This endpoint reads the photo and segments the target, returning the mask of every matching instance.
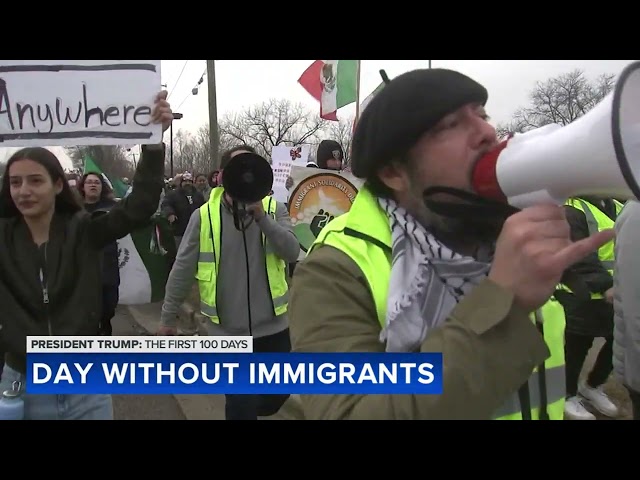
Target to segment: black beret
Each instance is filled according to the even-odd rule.
[[[476,102],[485,105],[488,98],[487,90],[477,82],[458,72],[445,69],[421,69],[407,72],[391,80],[371,101],[362,113],[357,123],[352,144],[351,162],[352,174],[363,179],[368,177],[400,155],[404,154],[415,145],[421,136],[434,126],[445,116],[467,104]]]

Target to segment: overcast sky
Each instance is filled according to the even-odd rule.
[[[432,66],[458,70],[483,84],[489,91],[487,110],[494,123],[506,122],[518,107],[528,103],[528,95],[536,82],[576,69],[582,69],[590,79],[604,73],[618,74],[632,60],[432,60]],[[239,60],[235,61],[219,60],[216,64],[216,82],[218,115],[220,119],[225,113],[236,111],[272,98],[287,98],[294,102],[302,102],[319,113],[319,105],[296,81],[313,60],[263,60],[257,61]],[[174,123],[174,129],[182,129],[194,132],[203,124],[208,123],[208,100],[206,75],[197,95],[192,95],[191,91],[206,70],[206,60],[162,60],[162,80],[170,93],[169,100],[174,110],[183,114],[184,118]],[[361,76],[361,101],[380,83],[379,69],[384,69],[390,78],[407,71],[428,66],[428,60],[363,60]],[[347,118],[355,114],[354,105],[340,109],[338,117]],[[70,162],[59,148],[53,148],[66,167],[70,167]],[[14,149],[0,149],[0,161],[6,160]]]

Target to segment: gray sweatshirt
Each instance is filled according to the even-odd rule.
[[[616,231],[615,248],[614,291],[614,336],[613,359],[614,373],[618,380],[634,390],[640,392],[640,255],[638,249],[640,238],[640,202],[629,200],[618,217],[615,226]]]
[[[242,232],[236,230],[231,212],[222,205],[220,210],[222,231],[220,261],[217,282],[217,309],[221,324],[207,325],[210,335],[249,335],[249,316],[247,299],[250,294],[252,333],[254,337],[263,337],[280,332],[288,327],[287,313],[278,316],[274,315],[265,264],[265,255],[262,243],[262,232],[266,238],[266,248],[288,263],[296,262],[300,249],[299,243],[293,232],[286,206],[278,201],[275,220],[266,214],[259,222],[253,221],[245,232],[249,262],[249,289],[247,285],[247,266]],[[180,305],[185,301],[195,281],[200,247],[200,211],[198,208],[191,216],[166,285],[165,296],[161,316],[161,324],[165,326],[175,326]]]

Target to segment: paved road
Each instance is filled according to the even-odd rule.
[[[225,404],[224,395],[174,395],[184,415],[189,420],[225,420],[224,409]],[[158,331],[162,301],[156,303],[132,307],[126,310],[131,324],[136,324],[132,328],[144,335],[151,335]],[[284,405],[279,412],[270,417],[260,417],[260,420],[299,420],[303,418],[300,403],[298,396],[293,396]],[[177,330],[187,335],[187,331],[199,330],[206,335],[206,331],[201,325],[198,329],[198,323],[202,320],[194,320],[186,321],[187,314],[183,314]]]
[[[174,396],[170,395],[114,395],[113,399],[114,405],[115,420],[185,420],[186,418],[178,402]],[[119,307],[116,315],[112,322],[114,335],[148,335],[145,331],[138,326],[131,316],[126,308]]]
[[[610,377],[604,388],[606,392],[620,408],[622,414],[614,420],[632,420],[631,411],[631,404],[627,393],[623,386],[612,377]],[[586,378],[596,359],[598,353],[604,342],[603,338],[596,339],[592,348],[590,351],[585,363],[581,377]],[[596,416],[598,420],[613,420],[600,414],[592,408],[591,410]]]

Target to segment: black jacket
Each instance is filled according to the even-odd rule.
[[[568,332],[596,337],[613,335],[613,306],[602,299],[584,301],[574,295],[557,292],[555,297],[564,305],[567,324],[566,328]],[[590,292],[603,294],[613,286],[613,278],[599,260],[598,252],[594,251],[569,269],[583,280]],[[590,235],[585,214],[580,210],[570,206],[565,206],[567,219],[571,229],[571,239],[575,241],[586,238]],[[617,218],[615,204],[610,200],[603,202],[585,197],[584,199],[598,208],[614,221]]]
[[[106,287],[118,287],[120,283],[118,245],[116,240],[107,245],[103,251],[103,285]],[[94,204],[85,204],[85,209],[95,217],[106,213],[118,203],[113,200],[104,199]]]
[[[204,196],[194,188],[192,192],[188,194],[183,188],[180,187],[168,192],[163,199],[161,207],[161,213],[166,217],[173,214],[177,217],[176,221],[172,224],[174,236],[183,236],[192,213],[199,208],[205,203]]]
[[[44,294],[40,279],[40,260],[39,249],[32,240],[29,230],[21,217],[0,219],[0,272],[1,338],[7,352],[7,364],[20,371],[25,372],[26,337],[37,335],[97,335],[102,309],[102,280],[101,257],[106,246],[146,223],[156,211],[163,183],[164,146],[145,146],[133,180],[134,191],[105,214],[94,217],[83,209],[72,215],[55,214],[51,224],[49,239],[45,249],[48,295],[49,303],[44,302]]]

